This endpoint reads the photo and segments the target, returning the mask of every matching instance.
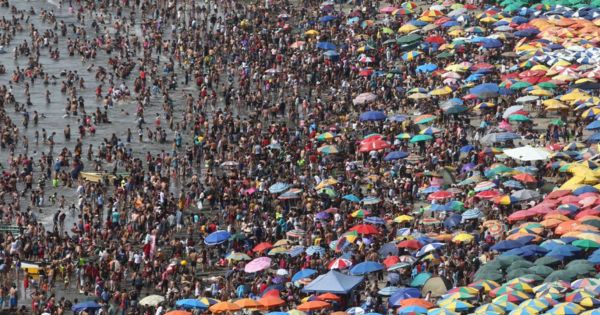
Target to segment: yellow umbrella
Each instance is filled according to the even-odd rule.
[[[592,96],[583,91],[578,89],[576,89],[567,94],[562,95],[560,98],[561,101],[575,101],[580,99],[589,98]]]
[[[543,105],[548,106],[566,106],[565,104],[558,100],[554,99],[550,99],[543,101]]]
[[[469,243],[473,241],[474,240],[474,236],[470,234],[464,233],[459,233],[452,238],[452,241],[456,243]]]
[[[458,72],[464,72],[468,69],[466,66],[459,64],[453,64],[443,68],[447,71]]]
[[[403,33],[409,33],[418,29],[419,29],[418,27],[412,24],[406,24],[402,26],[398,29],[398,32]]]
[[[449,35],[453,37],[457,37],[462,36],[465,34],[464,30],[460,29],[454,29],[456,30],[449,31],[448,34]]]
[[[311,30],[313,29],[307,31],[306,30],[305,35],[311,36],[314,36],[319,35],[319,32],[315,30]]]
[[[431,95],[438,96],[447,95],[451,93],[452,93],[452,89],[450,87],[446,86],[445,87],[437,89],[434,90],[429,93]]]
[[[572,81],[576,79],[577,78],[566,74],[561,74],[556,76],[555,77],[554,75],[553,80],[559,81],[568,82]]]
[[[418,99],[422,99],[429,98],[429,95],[422,93],[415,93],[408,96],[408,98],[417,100]]]
[[[394,222],[399,223],[409,222],[413,220],[414,218],[414,217],[407,215],[401,215],[394,218]]]
[[[486,17],[485,17],[480,20],[481,22],[486,23],[492,23],[497,22],[497,19],[494,18],[490,16]]]
[[[537,89],[533,89],[530,91],[529,92],[530,95],[541,96],[552,96],[553,94],[551,91],[543,89],[541,89],[535,88]]]
[[[335,179],[333,178],[329,178],[320,182],[315,188],[315,190],[319,190],[328,186],[331,186],[336,184],[339,182]]]

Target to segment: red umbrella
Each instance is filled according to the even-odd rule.
[[[540,77],[545,75],[546,73],[546,71],[542,70],[528,70],[520,73],[519,76],[520,78],[535,77]]]
[[[464,7],[465,9],[470,10],[474,10],[478,9],[478,7],[472,4],[465,4]]]
[[[520,174],[514,175],[513,178],[524,183],[533,183],[537,182],[536,178],[530,174],[526,173],[522,173]]]
[[[426,42],[431,43],[444,44],[446,42],[444,38],[440,36],[430,36],[425,39]]]
[[[387,141],[381,140],[376,140],[365,143],[361,143],[359,148],[359,152],[366,152],[382,150],[390,147],[391,145]]]
[[[400,262],[400,260],[398,256],[389,256],[383,260],[383,264],[388,268],[391,266],[395,265],[395,264]]]
[[[428,200],[442,200],[450,198],[454,196],[454,194],[453,193],[448,191],[441,190],[431,194],[428,196]]]
[[[359,71],[359,76],[365,76],[363,77],[370,76],[374,71],[374,70],[369,68],[365,68],[367,69],[363,69]]]
[[[418,241],[413,239],[411,240],[404,240],[397,244],[397,247],[401,248],[405,248],[417,250],[421,248],[423,245]]]
[[[273,247],[272,244],[271,244],[267,242],[263,242],[258,244],[252,249],[252,251],[257,252],[262,252]]]
[[[360,224],[350,228],[350,231],[355,231],[360,234],[366,235],[373,234],[379,234],[379,230],[373,225],[367,224]]]
[[[500,195],[500,194],[498,190],[486,190],[488,191],[479,192],[476,196],[483,199],[492,199]]]
[[[557,199],[564,196],[568,195],[572,192],[569,190],[555,190],[548,194],[546,198],[551,199]]]
[[[536,216],[536,213],[532,211],[528,210],[519,210],[521,211],[517,211],[511,214],[508,218],[509,221],[518,221],[523,220]]]
[[[581,198],[577,196],[572,195],[569,195],[561,197],[557,200],[559,200],[561,204],[576,204],[579,202]]]

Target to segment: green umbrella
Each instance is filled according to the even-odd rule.
[[[524,260],[520,260],[516,261],[509,266],[506,271],[509,272],[516,269],[524,268],[528,268],[533,266],[535,265],[531,262]]]
[[[411,138],[409,142],[411,143],[415,143],[420,142],[431,140],[434,138],[430,135],[422,134],[424,135],[416,135]]]
[[[583,265],[585,267],[593,267],[593,264],[588,261],[589,260],[583,259],[575,259],[577,260],[573,260],[567,264],[566,264],[565,268],[568,269],[576,268]]]
[[[520,81],[511,85],[510,89],[513,90],[520,90],[528,87],[532,85],[528,82],[524,81]]]
[[[336,192],[333,189],[329,188],[323,188],[317,191],[320,194],[324,194],[332,198],[336,196]]]
[[[600,228],[600,220],[596,219],[590,219],[582,221],[583,224],[589,225],[593,226],[597,228]]]
[[[573,245],[583,249],[589,250],[590,249],[595,249],[600,248],[600,244],[591,240],[580,239],[580,240],[573,241],[572,244]]]
[[[546,277],[551,274],[554,270],[554,269],[544,265],[536,265],[529,268],[528,268],[530,272],[534,273],[534,274]]]
[[[511,280],[517,278],[518,278],[531,273],[531,271],[527,268],[516,268],[518,269],[514,269],[509,272],[508,272],[506,276],[507,280]]]
[[[514,121],[521,122],[530,121],[532,120],[528,117],[524,115],[520,114],[509,115],[509,121]]]
[[[486,280],[499,281],[503,279],[503,275],[499,273],[489,272],[491,273],[484,273],[477,275],[475,275],[474,280]]]
[[[409,34],[401,37],[397,39],[397,43],[402,44],[407,44],[416,42],[420,40],[421,40],[422,37],[419,35],[415,33],[411,34]]]
[[[544,265],[549,266],[557,264],[561,262],[561,260],[553,257],[547,256],[539,258],[533,263],[536,265]]]
[[[519,3],[514,3],[509,5],[505,7],[504,6],[504,11],[509,12],[513,12],[518,10],[523,6]]]
[[[555,119],[550,122],[550,125],[563,126],[565,125],[565,122],[560,119]]]
[[[566,270],[558,270],[553,272],[545,278],[544,282],[549,282],[558,281],[560,280],[570,282],[575,279],[577,275],[574,271]]]
[[[452,57],[454,54],[448,51],[445,51],[437,55],[437,58],[442,59],[444,59]]]
[[[390,39],[385,41],[384,40],[383,45],[389,45],[396,44],[397,40],[395,39]]]
[[[394,34],[394,31],[391,29],[387,27],[384,27],[380,30],[385,34]]]
[[[502,255],[504,256],[499,256],[492,260],[499,264],[502,268],[505,268],[509,266],[517,260],[524,260],[523,258],[516,256],[510,256]]]
[[[424,285],[432,276],[430,273],[426,272],[422,272],[422,273],[417,274],[410,284],[411,287],[419,287]]]
[[[557,88],[557,85],[555,83],[549,82],[542,82],[537,84],[538,87],[549,90]]]

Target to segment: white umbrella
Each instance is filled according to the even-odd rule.
[[[505,110],[502,116],[502,117],[506,119],[507,118],[514,113],[523,109],[523,106],[519,105],[513,105],[515,106],[511,106]]]
[[[549,158],[550,154],[547,150],[540,148],[536,148],[529,146],[526,146],[513,149],[506,149],[502,152],[506,155],[514,159],[522,161],[530,161],[545,160]]]
[[[521,103],[525,103],[537,100],[539,97],[531,95],[526,95],[528,96],[523,96],[518,98],[516,101],[516,102]]]
[[[163,296],[157,295],[149,295],[140,300],[138,303],[139,304],[143,306],[156,306],[166,300],[165,299]]]

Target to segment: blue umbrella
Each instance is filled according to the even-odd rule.
[[[397,247],[395,242],[389,242],[382,245],[378,252],[380,256],[385,257],[388,255],[397,255],[399,251],[398,247]]]
[[[462,220],[462,216],[459,214],[453,214],[445,220],[444,219],[443,226],[449,229],[453,229],[460,224]]]
[[[287,254],[291,256],[292,257],[296,257],[300,255],[305,251],[304,246],[295,246],[293,247],[287,251]]]
[[[334,50],[328,50],[322,54],[327,58],[333,60],[335,60],[340,57],[339,53]]]
[[[485,74],[477,73],[473,73],[464,80],[467,82],[471,82],[480,80],[484,75]]]
[[[527,245],[522,247],[523,250],[529,250],[534,252],[538,254],[545,254],[549,251],[548,250],[538,245]]]
[[[294,282],[306,278],[308,278],[317,273],[317,271],[312,269],[310,269],[306,268],[308,269],[303,269],[294,274],[291,279],[293,283]]]
[[[477,96],[480,98],[486,98],[495,97],[499,95],[499,88],[497,84],[493,83],[484,83],[470,89],[469,93]]]
[[[499,142],[506,141],[510,140],[521,139],[521,136],[515,133],[509,132],[503,132],[505,133],[500,133],[496,134],[496,141]]]
[[[438,67],[437,65],[431,63],[427,63],[417,67],[416,70],[418,72],[431,72],[435,71]]]
[[[578,196],[582,194],[590,192],[595,193],[599,192],[597,191],[599,190],[594,187],[589,185],[583,185],[574,190],[573,190],[572,194],[576,196]]]
[[[101,308],[101,307],[97,302],[93,301],[86,301],[73,305],[72,307],[72,311],[76,313],[88,310],[96,310]]]
[[[388,120],[395,122],[402,122],[409,118],[405,115],[398,114],[390,117],[388,117]]]
[[[179,307],[181,307],[185,309],[206,309],[209,307],[197,299],[188,298],[190,299],[183,299],[176,301],[175,305]]]
[[[344,196],[341,198],[352,202],[358,203],[360,202],[360,198],[352,194],[349,194]]]
[[[596,143],[600,142],[600,132],[598,132],[588,137],[586,141],[592,143]]]
[[[505,251],[513,249],[522,247],[524,245],[523,244],[517,241],[511,240],[504,240],[499,242],[491,247],[490,248],[491,250],[500,251]]]
[[[482,47],[489,49],[499,48],[503,46],[502,42],[500,40],[491,38],[487,38],[487,40],[484,40],[481,45],[482,45]]]
[[[390,307],[399,307],[402,300],[410,298],[417,298],[421,296],[420,290],[416,288],[399,288],[388,300],[388,304],[389,302]]]
[[[471,151],[474,151],[475,149],[475,147],[474,146],[469,144],[470,145],[466,145],[460,148],[460,152],[463,153],[467,153]]]
[[[427,194],[429,194],[440,190],[440,187],[436,186],[430,186],[422,190],[422,193]]]
[[[385,162],[386,161],[392,161],[401,159],[405,158],[409,155],[407,152],[399,151],[393,151],[389,153],[384,157]]]
[[[378,111],[368,111],[363,113],[362,113],[359,118],[360,121],[381,121],[386,119],[387,117],[384,112]]]
[[[316,46],[318,49],[327,50],[335,50],[338,48],[333,43],[329,42],[318,42]]]
[[[268,188],[269,192],[275,194],[283,192],[289,189],[290,186],[288,184],[279,182],[272,185]]]
[[[447,28],[458,25],[460,24],[456,21],[451,20],[453,21],[448,21],[442,24],[441,26],[445,28]]]
[[[525,28],[527,29],[520,30],[518,31],[513,33],[515,36],[520,37],[535,37],[538,33],[539,35],[540,31],[534,28]]]
[[[525,187],[518,181],[514,180],[510,180],[505,182],[502,183],[505,187],[522,189]],[[513,201],[513,199],[511,199],[511,204]],[[515,197],[514,200],[515,201],[517,201]]]
[[[327,15],[325,16],[324,16],[320,18],[319,17],[319,22],[324,23],[330,22],[331,21],[337,18],[335,16]]]
[[[474,208],[466,211],[462,214],[462,219],[468,220],[471,219],[475,219],[479,218],[483,216],[483,214],[478,208]]]
[[[365,205],[371,205],[376,204],[382,201],[377,197],[372,196],[368,196],[364,198],[361,201],[359,201]]]
[[[451,209],[448,205],[444,204],[432,204],[429,208],[430,211],[450,211]]]
[[[324,256],[325,252],[326,252],[324,248],[319,246],[313,246],[315,245],[308,247],[306,250],[307,255],[310,256],[314,255],[315,254],[319,254],[320,256]]]
[[[370,216],[372,217],[366,217],[364,220],[365,223],[381,225],[385,225],[386,221],[379,217]]]
[[[350,270],[350,274],[355,275],[362,275],[382,270],[386,267],[382,264],[377,262],[371,261],[365,261],[353,266]]]
[[[346,23],[348,24],[346,25],[351,25],[356,23],[360,21],[359,17],[351,17],[353,18],[349,18]]]
[[[464,112],[468,110],[468,108],[464,106],[460,105],[454,105],[450,107],[443,108],[444,113],[449,114],[456,114]]]
[[[230,235],[230,233],[224,230],[219,230],[210,234],[204,239],[204,243],[209,246],[221,244],[222,243],[229,239]]]
[[[379,290],[378,293],[379,294],[385,296],[390,296],[392,295],[400,289],[399,287],[391,286],[387,287],[385,287]]]
[[[550,251],[563,245],[565,245],[566,244],[562,241],[557,239],[551,239],[543,242],[539,245],[542,247],[549,251]]]

